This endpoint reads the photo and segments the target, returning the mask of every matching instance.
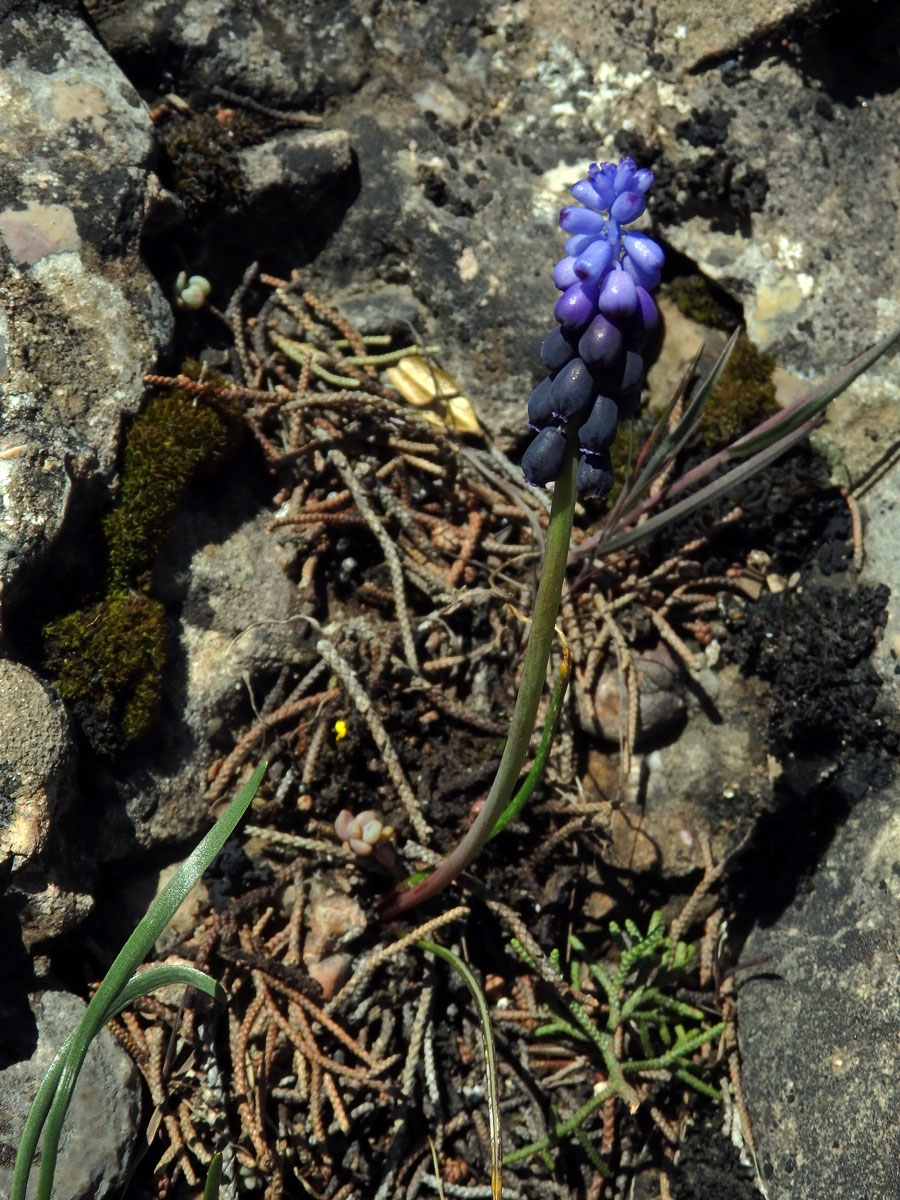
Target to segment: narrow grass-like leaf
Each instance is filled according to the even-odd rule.
[[[900,339],[900,327],[829,376],[825,380],[796,401],[760,424],[753,430],[735,441],[729,449],[733,457],[744,457],[766,447],[772,440],[794,430],[820,414],[830,402],[871,366]]]
[[[736,328],[713,367],[695,389],[681,418],[672,433],[664,436],[635,486],[635,495],[639,495],[643,489],[684,447],[695,432],[705,405],[726,366],[740,335],[740,330]]]
[[[489,1010],[483,992],[469,966],[457,955],[436,943],[423,939],[416,942],[419,948],[444,960],[460,975],[471,993],[479,1015],[485,1056],[489,1118],[491,1165],[491,1187],[493,1200],[501,1200],[502,1186],[501,1166],[502,1162],[497,1075],[494,1046]]]
[[[763,469],[805,438],[822,419],[828,403],[900,340],[899,327],[797,400],[653,495],[622,513],[637,493],[637,488],[616,505],[615,520],[609,520],[596,532],[583,540],[569,555],[573,561],[595,551],[605,554],[630,546],[678,520],[700,506],[724,494]],[[682,492],[696,486],[713,472],[734,459],[742,459],[741,465],[676,505],[668,503]],[[668,506],[638,526],[638,519],[663,504]]]
[[[55,1056],[39,1088],[28,1115],[20,1140],[14,1168],[10,1200],[23,1198],[40,1134],[52,1105],[62,1071],[75,1036],[72,1030]]]
[[[132,977],[116,999],[114,1007],[106,1017],[104,1023],[123,1010],[136,999],[167,985],[181,985],[195,988],[221,1003],[227,1003],[227,994],[222,986],[208,975],[196,968],[181,964],[170,964],[149,969]]]
[[[645,539],[661,529],[667,527],[713,499],[723,496],[773,462],[806,438],[812,430],[814,422],[808,427],[801,427],[747,461],[735,466],[730,472],[676,504],[671,505],[645,521],[612,536],[603,544],[601,553],[610,553],[627,547]],[[686,477],[682,477],[665,494],[670,496],[684,489]],[[626,522],[637,519],[645,509],[639,505],[639,509],[625,517]],[[582,543],[576,550],[580,555],[586,543]]]
[[[221,1153],[215,1153],[212,1158],[207,1173],[206,1181],[203,1194],[203,1200],[217,1200],[221,1182],[223,1158]]]
[[[543,563],[522,670],[521,680],[505,746],[497,772],[483,806],[474,823],[451,854],[422,882],[389,896],[381,911],[381,920],[392,920],[408,909],[439,893],[473,862],[489,839],[500,816],[512,797],[527,754],[544,685],[560,603],[570,545],[576,497],[577,431],[573,428],[570,432],[563,468],[554,488]]]
[[[657,420],[650,434],[642,445],[633,468],[627,469],[620,492],[599,533],[592,536],[599,541],[604,540],[619,525],[622,513],[632,507],[643,493],[649,480],[665,465],[665,459],[658,451],[658,446],[667,436],[669,423],[677,405],[682,402],[692,380],[701,357],[703,348],[702,343],[694,357],[685,369],[663,412]],[[633,438],[634,423],[628,425],[629,437]]]
[[[250,804],[267,768],[264,762],[257,769],[225,812],[163,888],[109,969],[77,1027],[52,1065],[34,1104],[44,1111],[35,1121],[29,1116],[17,1153],[10,1200],[23,1200],[32,1161],[42,1125],[45,1130],[36,1200],[50,1200],[62,1126],[81,1067],[91,1042],[117,1008],[120,995],[127,988],[136,969],[147,955],[192,888],[221,849]],[[55,1076],[55,1086],[47,1086],[51,1073]]]

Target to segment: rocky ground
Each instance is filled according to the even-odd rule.
[[[524,400],[539,377],[566,189],[591,160],[631,153],[655,170],[649,227],[668,249],[661,299],[667,333],[650,379],[650,405],[658,408],[702,338],[713,355],[741,321],[751,349],[733,395],[786,403],[897,325],[897,15],[878,3],[610,4],[597,21],[582,6],[310,0],[0,4],[4,116],[0,170],[0,909],[8,967],[0,985],[0,1175],[6,1188],[23,1115],[51,1056],[159,883],[262,756],[270,773],[241,838],[224,853],[156,951],[204,965],[229,991],[227,1015],[198,1006],[178,1015],[180,997],[161,994],[102,1039],[76,1094],[56,1195],[194,1196],[212,1150],[227,1147],[225,1195],[489,1195],[484,1069],[477,1017],[462,983],[404,938],[423,923],[471,963],[487,993],[497,1045],[507,1195],[884,1197],[897,1192],[896,443],[900,376],[889,354],[834,403],[816,439],[711,508],[614,559],[583,556],[561,616],[575,668],[544,784],[467,880],[418,916],[388,929],[377,920],[392,866],[360,861],[333,836],[339,809],[376,809],[395,829],[400,873],[452,849],[487,791],[514,697],[547,509],[514,466],[526,442]],[[636,1078],[635,1107],[611,1100],[533,1151],[604,1088],[610,1062],[568,1009],[574,995],[548,956],[561,950],[564,975],[595,1028],[607,1019],[590,964],[610,968],[638,947],[656,909],[698,957],[670,978],[661,950],[636,959],[691,1028],[719,1029],[685,1080],[664,1067]],[[397,363],[346,364],[360,334],[390,337],[375,353],[419,343],[462,397],[425,408]],[[667,1022],[610,1030],[621,1060],[660,1056]],[[332,377],[311,376],[295,346],[306,337],[328,356]],[[577,545],[603,518],[587,505],[576,518]],[[211,286],[202,307],[184,290],[201,275]]]

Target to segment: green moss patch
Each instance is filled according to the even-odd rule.
[[[727,365],[704,407],[699,426],[702,439],[709,449],[714,450],[725,446],[752,429],[763,420],[778,411],[772,374],[776,363],[773,357],[760,351],[743,333],[738,339]]]
[[[162,672],[166,658],[165,610],[160,602],[142,593],[117,588],[106,595],[99,603],[57,619],[45,628],[45,663],[61,696],[69,702],[90,743],[100,752],[113,753],[123,740],[127,742],[148,733],[158,713],[162,691]]]
[[[238,160],[239,150],[263,141],[278,124],[272,120],[234,111],[222,122],[214,112],[194,112],[189,114],[172,113],[157,125],[158,134],[170,161],[170,184],[185,203],[189,217],[197,223],[212,208],[241,205],[243,196],[243,182]]]
[[[241,427],[237,412],[186,390],[153,393],[127,435],[120,491],[115,508],[106,517],[103,527],[108,549],[107,593],[98,602],[57,619],[45,627],[45,667],[63,698],[69,702],[91,746],[100,753],[113,754],[150,730],[159,710],[166,653],[165,614],[162,604],[149,595],[149,569],[161,548],[188,485],[193,479],[222,465],[234,452]]]
[[[695,274],[674,279],[669,286],[669,292],[679,310],[686,316],[699,323],[711,328],[728,329],[734,327],[735,319],[716,299],[703,275]]]
[[[197,473],[214,469],[230,455],[234,440],[228,417],[183,391],[154,394],[130,430],[127,441],[122,481],[117,505],[104,522],[112,584],[120,587],[150,565],[158,554],[186,488]]]

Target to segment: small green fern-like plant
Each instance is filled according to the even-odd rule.
[[[622,927],[611,921],[609,930],[618,952],[618,965],[612,968],[591,960],[580,938],[569,935],[569,984],[560,970],[560,954],[556,949],[541,963],[517,939],[512,942],[515,952],[534,971],[555,988],[551,1019],[534,1030],[535,1037],[560,1036],[594,1047],[605,1065],[607,1080],[579,1110],[563,1121],[554,1110],[552,1128],[546,1136],[504,1156],[505,1167],[538,1153],[550,1169],[553,1164],[550,1148],[570,1136],[577,1140],[597,1170],[608,1170],[584,1128],[591,1115],[613,1097],[623,1100],[633,1112],[642,1101],[633,1083],[662,1071],[703,1095],[719,1100],[719,1093],[698,1075],[693,1060],[698,1051],[721,1036],[725,1022],[710,1023],[706,1013],[678,998],[675,991],[684,985],[695,956],[695,947],[679,941],[673,944],[659,912],[653,912],[645,933],[630,919]],[[602,1004],[589,1013],[581,989],[585,970],[602,992]]]

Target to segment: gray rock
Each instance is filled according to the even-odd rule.
[[[238,162],[248,203],[259,219],[274,208],[282,212],[290,205],[301,206],[304,211],[313,210],[336,180],[351,167],[351,148],[348,136],[342,130],[293,130],[242,151],[238,156]]]
[[[46,848],[52,823],[71,803],[73,759],[69,721],[59,697],[25,666],[0,659],[0,777],[0,856],[14,874],[30,863]]]
[[[683,668],[664,644],[660,644],[647,651],[634,654],[634,665],[637,676],[638,698],[638,720],[635,745],[639,746],[660,739],[682,724],[686,709],[682,674]],[[595,732],[599,732],[605,740],[613,744],[619,744],[627,717],[623,682],[620,672],[613,666],[603,672],[594,690],[593,701]]]
[[[120,0],[115,5],[101,6],[97,16],[98,28],[111,52],[125,56],[131,68],[150,78],[162,91],[169,90],[163,82],[168,72],[174,90],[186,95],[218,86],[284,106],[303,107],[309,102],[358,88],[367,73],[370,45],[364,22],[365,4],[334,5],[326,0],[269,0],[264,4],[233,0],[148,0]]]
[[[209,821],[206,772],[212,759],[233,746],[233,732],[252,720],[253,706],[261,709],[283,666],[305,669],[317,659],[308,641],[309,627],[292,619],[299,613],[297,589],[284,572],[286,554],[265,527],[271,515],[259,512],[253,495],[233,482],[213,510],[194,497],[183,505],[154,570],[156,594],[177,617],[173,630],[173,653],[164,676],[164,709],[168,715],[159,732],[152,756],[114,766],[109,775],[110,792],[94,801],[99,806],[95,848],[101,859],[121,857],[135,849],[191,837]],[[263,743],[250,758],[263,757]]]
[[[768,955],[770,960],[756,978],[748,978],[739,987],[739,1018],[745,1092],[758,1144],[762,1174],[771,1200],[817,1200],[824,1196],[888,1197],[900,1191],[895,1118],[900,1096],[896,1075],[897,1030],[900,1026],[900,998],[895,981],[900,950],[900,824],[897,817],[900,787],[895,780],[887,789],[858,803],[839,829],[809,881],[771,927],[757,928],[748,940],[743,956]],[[896,535],[896,515],[900,501],[900,473],[895,469],[878,484],[869,501],[866,577],[891,585],[888,625],[874,658],[895,709],[900,696],[896,667],[900,643],[900,563]]]
[[[0,378],[4,408],[0,425],[0,590],[8,588],[55,544],[66,521],[73,530],[98,503],[96,484],[109,484],[115,469],[123,414],[136,411],[143,390],[142,377],[170,336],[171,311],[139,257],[138,241],[148,196],[152,142],[148,113],[134,90],[69,4],[48,3],[29,10],[6,6],[0,24],[4,148],[0,184]],[[82,551],[70,542],[60,553],[58,568]]]
[[[771,52],[750,68],[708,70],[696,78],[684,117],[673,126],[680,139],[667,155],[671,195],[657,217],[668,240],[742,303],[749,337],[787,371],[810,382],[820,380],[900,324],[900,310],[895,285],[898,185],[884,157],[884,145],[900,114],[898,92],[866,96],[866,81],[859,79],[860,96],[848,96],[836,68],[837,46],[826,46],[821,60],[809,59],[806,73],[784,55]],[[844,456],[854,455],[861,475],[882,453],[883,443],[900,433],[900,371],[895,357],[880,362],[831,406],[827,435]]]
[[[898,118],[896,88],[884,85],[861,106],[871,81],[853,75],[844,52],[847,33],[821,4],[809,45],[785,44],[773,24],[803,17],[810,5],[742,6],[733,12],[673,2],[655,16],[643,5],[613,7],[603,22],[585,22],[580,5],[535,5],[528,12],[511,8],[494,22],[449,22],[450,6],[429,6],[427,32],[408,5],[384,8],[372,20],[372,77],[332,115],[350,132],[358,159],[362,192],[316,266],[329,283],[382,279],[408,283],[433,317],[427,337],[445,344],[445,361],[496,433],[508,441],[521,435],[523,402],[539,373],[535,346],[552,321],[549,269],[563,249],[555,218],[571,184],[593,158],[616,157],[625,149],[652,160],[658,176],[649,211],[655,229],[743,305],[750,334],[786,371],[812,381],[829,373],[900,321],[892,274],[897,234],[892,214],[900,198],[884,149]],[[856,427],[897,434],[898,368],[885,362],[837,406],[855,417]],[[877,23],[862,36],[877,58]],[[439,69],[427,55],[439,41]],[[858,247],[872,246],[861,270]],[[867,434],[870,463],[878,449]]]
[[[900,113],[881,47],[890,44],[895,14],[877,9],[857,24],[827,0],[780,0],[775,4],[613,4],[602,21],[587,21],[575,0],[482,10],[478,6],[344,3],[326,13],[315,3],[269,5],[265,33],[257,10],[242,5],[127,1],[99,18],[104,37],[132,61],[167,63],[189,95],[230,75],[237,90],[284,103],[329,96],[328,120],[348,131],[358,161],[360,193],[316,264],[323,292],[407,284],[432,319],[422,335],[443,344],[445,364],[507,446],[523,436],[522,404],[540,373],[536,347],[552,320],[551,265],[563,252],[556,219],[569,187],[592,159],[632,152],[652,161],[658,175],[649,218],[664,237],[743,304],[751,337],[792,373],[812,381],[830,372],[900,320],[891,271],[897,256],[895,211],[900,195],[885,150]],[[835,410],[852,416],[872,459],[879,452],[873,438],[900,432],[897,369],[884,363]]]
[[[724,4],[719,0],[695,0],[689,5],[682,0],[664,0],[656,6],[657,28],[657,48],[670,56],[679,69],[694,71],[700,66],[714,64],[753,47],[764,38],[770,37],[790,22],[806,19],[817,10],[826,6],[820,0],[743,0],[739,3]]]
[[[0,860],[8,871],[8,895],[15,905],[25,946],[50,939],[76,926],[89,912],[93,903],[77,873],[79,855],[70,848],[64,853],[65,822],[75,800],[74,761],[71,727],[64,707],[55,692],[26,667],[0,659]]]
[[[741,5],[613,3],[598,22],[573,0],[502,6],[277,0],[263,7],[232,0],[126,0],[96,7],[102,37],[159,94],[174,88],[201,105],[218,86],[282,107],[328,103],[328,121],[348,131],[360,187],[345,221],[326,213],[329,242],[312,269],[324,298],[351,294],[368,319],[384,288],[413,317],[424,340],[444,343],[444,362],[507,448],[524,435],[524,402],[539,372],[537,350],[556,296],[548,271],[563,251],[557,211],[588,162],[629,151],[652,160],[657,173],[650,218],[660,234],[742,303],[751,337],[799,377],[819,379],[900,320],[895,278],[900,184],[890,153],[900,116],[896,71],[882,48],[895,44],[892,6],[867,6],[865,21],[824,0]],[[5,151],[0,176],[3,426],[0,430],[0,583],[15,584],[50,547],[62,573],[83,550],[70,533],[93,512],[114,473],[122,416],[137,409],[143,373],[170,336],[170,309],[137,254],[141,224],[156,203],[158,224],[178,217],[151,177],[152,129],[140,99],[69,6],[5,9],[0,30]],[[772,1198],[895,1194],[894,1112],[897,1012],[896,799],[885,795],[857,807],[829,850],[808,894],[793,903],[777,926],[754,933],[746,953],[767,953],[785,982],[755,980],[740,990],[745,1083]],[[201,799],[217,721],[239,725],[248,687],[264,689],[284,661],[301,668],[308,650],[293,623],[295,598],[262,518],[243,501],[207,519],[187,508],[155,573],[179,640],[159,750],[151,762],[118,768],[97,804],[97,854],[108,856],[193,832],[208,815]],[[723,722],[685,746],[647,756],[647,867],[665,850],[667,870],[690,871],[712,820],[716,857],[732,846],[733,825],[765,804],[769,767],[743,713],[729,707],[722,689]],[[250,193],[272,201],[268,232],[295,228],[302,186],[346,178],[348,137],[327,133],[283,134],[242,154]],[[833,429],[860,471],[900,432],[900,379],[895,359],[883,363],[836,406]],[[892,493],[881,492],[869,537],[873,577],[894,579]],[[42,893],[65,927],[78,913],[77,893],[48,875]],[[714,811],[691,808],[698,771],[718,798]],[[625,831],[615,844],[633,854],[632,813],[622,807]],[[22,843],[31,858],[43,844],[37,835]],[[251,259],[254,229],[238,228]]]
[[[128,1055],[105,1028],[93,1042],[83,1065],[63,1128],[53,1194],[55,1200],[97,1200],[116,1195],[127,1180],[140,1110],[140,1087],[137,1073]],[[38,1039],[30,1058],[14,1062],[0,1072],[0,1194],[9,1195],[15,1155],[30,1105],[56,1052],[81,1018],[86,1006],[80,999],[67,993],[47,991],[29,997]],[[4,1051],[14,1041],[10,1013],[4,1013]],[[38,1167],[35,1163],[29,1183],[28,1198],[36,1194]],[[22,1043],[29,1041],[27,1029],[15,1030]]]
[[[771,801],[771,785],[763,736],[767,687],[757,681],[742,679],[736,667],[727,666],[716,672],[704,668],[693,681],[686,698],[688,721],[677,739],[634,757],[626,791],[627,799],[614,808],[611,821],[611,860],[630,870],[663,872],[669,879],[687,875],[704,865],[704,843],[711,847],[714,860],[719,862],[733,851],[746,830]]]

